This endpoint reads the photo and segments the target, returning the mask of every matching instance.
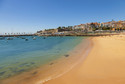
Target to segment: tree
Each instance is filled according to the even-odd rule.
[[[91,23],[90,25],[93,31],[95,31],[99,29],[94,23]]]
[[[95,30],[96,32],[96,28],[92,28],[94,32]]]
[[[59,30],[63,28],[59,27],[56,29],[60,29]]]
[[[87,28],[86,27],[84,31],[87,35],[88,31]]]

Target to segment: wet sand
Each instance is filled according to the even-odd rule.
[[[55,79],[70,71],[73,67],[78,65],[79,63],[85,59],[88,54],[90,50],[92,45],[90,39],[85,39],[87,40],[84,40],[77,46],[71,51],[68,53],[67,53],[59,59],[54,61],[49,62],[51,63],[45,64],[45,65],[32,70],[27,71],[15,76],[2,80],[0,80],[0,84],[42,84],[50,80]]]
[[[114,36],[109,36],[95,37],[92,39],[93,45],[93,47],[91,51],[87,57],[86,59],[81,62],[76,66],[68,72],[63,75],[62,76],[55,79],[49,81],[43,84],[125,84],[125,35],[116,35]]]

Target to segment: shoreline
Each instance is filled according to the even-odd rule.
[[[65,72],[66,74],[66,68],[68,72],[68,68],[72,66],[73,67],[74,67],[76,62],[75,62],[77,58],[77,63],[79,59],[77,56],[74,56],[79,54],[79,58],[81,55],[80,53],[85,53],[81,50],[79,52],[79,49],[81,49],[86,50],[84,49],[88,46],[86,45],[85,44],[85,40],[83,38],[83,41],[75,47],[76,48],[71,51],[72,52],[67,53],[70,55],[63,56],[63,57],[51,62],[47,64],[45,64],[45,66],[37,68],[37,69],[32,70],[28,72],[25,72],[19,75],[12,77],[9,78],[2,81],[1,84],[10,84],[11,81],[11,84],[18,84],[16,83],[21,84],[27,84],[27,82],[31,84],[39,84],[54,78],[55,77],[57,77],[61,75],[59,74]],[[82,49],[81,45],[84,45],[85,45],[85,48],[84,46]],[[70,62],[73,63],[73,62],[75,63],[71,65]],[[86,38],[87,39],[86,41],[91,39],[89,38],[90,39]],[[51,70],[50,72],[46,72],[50,70]],[[43,74],[43,73],[47,73],[48,74]],[[65,63],[66,65],[63,64]],[[50,76],[51,73],[51,78]],[[56,70],[57,68],[57,72]],[[60,66],[61,65],[63,66]],[[41,75],[42,74],[44,75]]]
[[[85,41],[89,43],[83,48],[83,50],[84,51],[81,50],[82,52],[78,52],[79,48],[80,49],[82,49],[81,47],[81,46],[86,44],[84,41],[84,40],[79,44],[74,48],[76,49],[71,50],[69,53],[70,56],[71,54],[71,57],[66,58],[68,57],[63,57],[59,59],[56,60],[54,60],[59,62],[62,63],[54,67],[58,68],[57,67],[65,70],[64,71],[64,72],[60,74],[59,74],[56,76],[47,80],[41,82],[41,81],[34,83],[37,84],[43,84],[54,79],[58,78],[62,76],[71,70],[75,67],[81,62],[84,60],[85,60],[92,48],[92,44],[93,45],[91,41],[91,38],[86,38]],[[68,61],[71,60],[70,63],[72,60],[72,63],[75,62],[75,64],[69,65],[67,68],[66,65],[62,64],[63,62],[62,61],[66,62],[67,61]],[[82,59],[77,58],[80,57]],[[78,57],[75,56],[76,54]],[[75,57],[73,57],[74,55]],[[65,60],[66,59],[68,60]],[[61,65],[63,66],[60,66]]]
[[[48,35],[42,35],[32,34],[18,35],[0,35],[0,37],[13,37],[26,36],[41,36],[45,37],[43,36],[47,37],[45,36],[52,37],[65,36],[94,36],[92,37],[97,36],[106,36],[113,35],[117,35],[121,34],[116,32],[114,33],[96,33],[92,34],[94,33],[90,34],[78,34],[74,35],[70,34],[58,35],[54,34]]]
[[[62,76],[58,78],[51,80],[43,84],[125,84],[125,66],[124,68],[125,62],[125,56],[124,52],[125,48],[125,35],[116,35],[114,36],[104,36],[96,37],[92,38],[93,43],[93,47],[86,59],[75,67],[73,69]]]

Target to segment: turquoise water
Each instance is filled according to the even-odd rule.
[[[12,37],[15,39],[11,40],[6,40],[7,38],[4,40],[0,40],[0,79],[6,78],[21,73],[30,69],[32,69],[40,66],[58,58],[65,55],[77,45],[81,42],[84,37],[48,37],[45,39],[42,38],[44,37],[40,37],[36,36],[36,40],[32,40],[34,39],[30,36],[26,37],[23,37],[28,39],[28,41],[25,41],[25,39],[20,39],[22,38]]]

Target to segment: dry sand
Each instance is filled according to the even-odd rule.
[[[89,54],[85,60],[80,63],[75,67],[73,69],[66,73],[62,76],[55,79],[49,81],[44,84],[125,84],[125,36],[123,35],[117,35],[115,36],[111,36],[95,37],[92,39],[94,46]]]

